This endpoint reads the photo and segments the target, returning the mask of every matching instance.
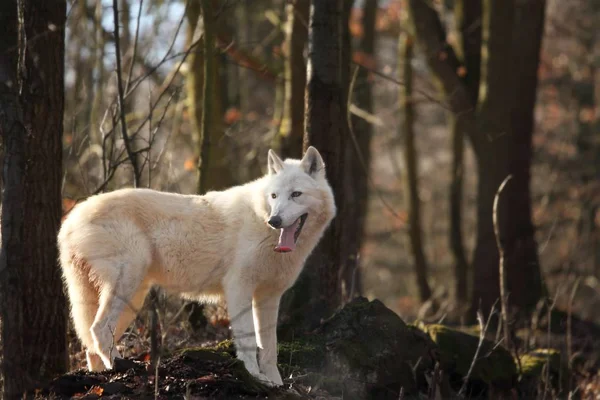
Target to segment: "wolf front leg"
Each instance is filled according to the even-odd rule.
[[[257,342],[259,349],[259,361],[260,371],[266,375],[268,379],[278,385],[282,385],[283,382],[277,366],[277,320],[281,293],[256,293],[253,300],[253,311]]]
[[[224,289],[231,326],[238,359],[242,361],[249,373],[258,379],[266,383],[270,383],[270,380],[265,375],[260,372],[257,361],[257,347],[252,310],[252,298],[253,288],[250,290],[239,283],[226,286]]]

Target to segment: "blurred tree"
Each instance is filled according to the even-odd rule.
[[[30,390],[57,374],[64,373],[68,366],[67,339],[67,304],[64,296],[56,242],[62,211],[61,193],[62,173],[62,144],[64,97],[64,47],[66,12],[66,2],[62,0],[48,2],[36,0],[21,0],[0,3],[0,22],[4,30],[3,40],[0,44],[0,130],[5,145],[4,176],[4,195],[2,209],[2,250],[0,256],[0,305],[2,321],[2,353],[3,399],[21,398],[26,390]]]
[[[102,139],[100,128],[100,119],[102,103],[102,95],[103,93],[102,86],[104,82],[104,64],[105,48],[104,31],[102,25],[102,0],[95,0],[95,7],[93,15],[93,21],[94,47],[92,50],[92,60],[90,63],[90,75],[93,77],[95,71],[97,77],[90,82],[88,102],[91,100],[88,123],[90,127],[90,140],[92,144],[100,144]]]
[[[188,45],[195,45],[188,58],[189,69],[186,75],[186,84],[188,107],[190,112],[193,131],[196,136],[195,142],[197,146],[196,156],[199,158],[197,192],[201,194],[211,190],[219,190],[232,186],[235,182],[233,170],[228,162],[226,142],[224,137],[223,116],[220,97],[219,64],[219,56],[215,47],[215,34],[214,27],[218,26],[217,15],[213,10],[213,2],[208,2],[191,1],[186,8],[186,17],[188,24],[186,39]],[[203,136],[202,131],[204,114],[203,105],[206,105],[203,98],[206,66],[208,64],[211,78],[206,80],[210,87],[210,99],[207,99],[211,114],[207,120],[210,127],[207,131],[208,135]],[[202,18],[203,26],[203,37],[196,43],[198,21]],[[208,27],[212,42],[204,45]]]
[[[600,230],[596,221],[600,208],[594,197],[591,187],[597,181],[600,174],[600,143],[597,138],[599,125],[595,112],[597,103],[596,94],[597,81],[596,77],[597,71],[595,49],[598,43],[597,32],[593,27],[600,17],[600,1],[592,0],[580,6],[582,15],[579,19],[579,23],[574,30],[576,34],[576,38],[583,50],[583,54],[579,61],[581,63],[574,70],[573,94],[576,108],[575,113],[577,120],[577,149],[582,161],[581,183],[584,188],[584,192],[581,206],[582,208],[578,229],[580,237],[591,241],[593,269],[592,273],[600,278]]]
[[[464,166],[464,145],[465,139],[464,130],[461,126],[461,119],[451,115],[452,164],[450,190],[450,247],[454,258],[455,278],[455,295],[456,305],[464,307],[469,301],[469,274],[468,263],[465,251],[462,232],[462,197]],[[456,49],[459,60],[464,66],[458,73],[467,89],[471,104],[477,104],[479,90],[481,55],[481,0],[456,0],[454,4],[454,10],[457,41]]]
[[[402,67],[401,72],[404,87],[401,86],[400,105],[404,115],[404,120],[399,129],[400,135],[403,140],[403,144],[405,167],[404,186],[405,203],[408,215],[408,228],[407,232],[408,246],[411,250],[414,264],[417,286],[420,300],[424,302],[430,299],[432,293],[427,278],[428,265],[423,248],[418,178],[419,179],[414,127],[415,121],[415,109],[413,101],[413,40],[409,34],[403,34],[400,40],[399,53]]]
[[[343,192],[344,154],[347,129],[346,108],[345,102],[348,84],[345,80],[342,63],[344,51],[343,26],[349,23],[344,17],[344,0],[327,1],[313,0],[310,8],[308,66],[306,94],[306,103],[304,149],[311,145],[316,147],[323,157],[326,167],[327,178],[334,191],[338,214],[316,248],[307,261],[304,269],[298,281],[288,292],[282,301],[284,325],[280,337],[292,337],[296,329],[308,330],[319,324],[322,319],[330,315],[341,303],[340,281],[339,276],[341,256],[341,237],[344,221],[342,217],[345,206],[345,197]]]
[[[344,231],[343,247],[342,272],[341,276],[345,299],[362,292],[362,284],[360,270],[360,252],[364,238],[369,190],[369,178],[371,158],[371,146],[372,128],[371,123],[353,114],[351,121],[353,138],[349,138],[346,142],[345,161],[345,182],[346,204],[345,222],[349,225]],[[372,82],[371,70],[375,65],[375,43],[376,34],[375,30],[378,0],[366,0],[363,5],[362,26],[362,34],[353,57],[358,64],[353,87],[353,104],[361,110],[370,114],[373,112]],[[348,17],[350,12],[348,5],[352,6],[352,2],[348,2],[347,6]]]
[[[310,0],[292,0],[286,6],[286,12],[287,20],[285,26],[285,39],[283,51],[285,59],[284,72],[284,82],[283,115],[275,146],[281,157],[286,158],[300,158],[302,154],[302,143],[304,132],[304,96],[306,84],[306,65],[304,57],[304,52],[308,36],[308,15]]]
[[[514,175],[506,190],[506,201],[501,204],[499,220],[502,244],[506,251],[508,287],[511,305],[524,311],[533,307],[542,294],[543,288],[531,215],[529,183],[531,158],[531,135],[533,128],[533,110],[537,81],[536,72],[538,63],[545,4],[545,0],[531,0],[524,2],[489,0],[483,3],[482,16],[482,46],[481,79],[477,104],[473,100],[473,90],[466,85],[462,76],[465,71],[454,50],[448,43],[438,14],[430,4],[422,0],[408,0],[418,41],[426,53],[430,67],[440,81],[459,128],[469,137],[477,159],[478,184],[477,221],[477,242],[473,260],[474,280],[470,314],[472,318],[480,305],[484,312],[489,312],[493,304],[499,297],[498,250],[496,246],[492,221],[492,207],[495,194],[500,184],[510,174]],[[476,2],[471,2],[469,7],[477,7]]]
[[[286,73],[287,63],[290,57],[283,54],[283,62],[284,66],[277,76],[275,83],[275,94],[272,119],[271,125],[272,125],[270,136],[274,138],[274,146],[277,150],[280,148],[282,125],[284,121],[284,115],[286,104],[285,96],[289,85],[287,81]],[[270,19],[275,26],[275,30],[269,35],[274,39],[265,42],[270,43],[276,42],[274,38],[280,35],[272,34],[275,32],[282,32],[280,43],[282,47],[286,47],[287,39],[287,35],[283,16],[285,12],[286,5],[276,2],[275,7],[278,12],[267,11],[266,14],[271,15]],[[270,50],[268,53],[272,55],[275,53],[273,45],[269,45]],[[300,140],[299,154],[301,154],[301,137]],[[279,154],[285,158],[289,156],[281,154]]]

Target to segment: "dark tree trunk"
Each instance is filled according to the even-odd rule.
[[[66,371],[68,364],[66,333],[68,309],[63,291],[56,241],[61,215],[62,147],[64,93],[64,33],[67,2],[58,0],[52,2],[21,0],[18,4],[21,38],[17,42],[17,8],[14,2],[4,2],[0,9],[2,25],[8,34],[3,35],[4,48],[20,49],[21,67],[17,75],[16,53],[12,53],[2,61],[2,75],[0,102],[0,127],[5,145],[4,179],[5,187],[2,211],[2,250],[0,261],[3,357],[4,399],[21,398],[24,391],[32,389],[45,380]],[[16,86],[13,78],[16,74],[19,78]]]
[[[517,2],[513,43],[515,85],[513,97],[511,117],[512,143],[510,171],[513,178],[507,187],[507,191],[510,208],[508,212],[510,216],[507,229],[507,240],[505,244],[506,262],[513,263],[507,274],[507,282],[509,290],[509,304],[515,304],[517,308],[526,310],[534,307],[544,291],[535,238],[535,230],[532,221],[530,179],[531,175],[532,147],[532,137],[534,130],[534,111],[536,100],[538,78],[537,78],[544,27],[546,0],[529,0]]]
[[[477,159],[478,185],[477,218],[477,240],[473,259],[474,275],[472,305],[472,315],[480,306],[486,316],[494,303],[500,298],[499,257],[493,226],[493,201],[500,184],[508,176],[511,157],[512,133],[510,119],[514,85],[512,39],[514,24],[514,0],[490,0],[484,4],[482,23],[483,47],[487,55],[482,61],[481,81],[486,89],[480,93],[478,119],[478,132],[484,139],[473,146]],[[502,212],[505,200],[500,208],[499,228],[503,236],[506,231],[507,223],[510,218],[507,212]]]
[[[343,0],[325,1],[314,0],[311,4],[309,31],[309,73],[307,77],[306,106],[304,149],[312,145],[317,148],[323,157],[326,167],[327,178],[333,190],[339,215],[343,215],[344,208],[343,183],[343,156],[345,140],[344,134],[347,130],[345,114],[346,105],[344,102],[347,83],[343,81],[343,69],[348,67],[342,65],[342,24],[348,22],[343,20]],[[306,264],[306,269],[317,273],[318,279],[315,283],[318,295],[318,304],[315,312],[321,317],[328,316],[340,303],[340,287],[338,279],[338,273],[340,258],[340,241],[343,219],[336,217]]]
[[[285,28],[286,35],[284,46],[285,61],[284,72],[285,87],[284,92],[283,115],[277,139],[276,147],[283,158],[301,158],[304,132],[304,97],[306,86],[306,65],[304,57],[304,51],[309,33],[307,28],[310,0],[295,0],[288,3],[286,7],[287,20]]]
[[[299,334],[298,330],[309,330],[319,324],[322,319],[329,316],[341,303],[341,294],[339,276],[341,253],[341,237],[345,199],[343,195],[344,150],[347,127],[345,112],[346,106],[344,102],[347,85],[344,81],[342,45],[342,26],[344,13],[342,0],[328,1],[313,0],[311,4],[309,30],[309,73],[307,77],[304,149],[311,145],[317,148],[325,161],[327,178],[334,192],[338,215],[332,222],[308,260],[298,281],[282,300],[282,325],[279,336],[283,338]]]
[[[545,1],[533,0],[525,2],[519,2],[511,16],[505,1],[495,2],[489,11],[492,15],[489,27],[487,75],[487,93],[496,94],[489,102],[483,101],[480,117],[483,134],[491,135],[490,145],[475,150],[478,155],[479,188],[478,213],[478,240],[473,263],[475,267],[473,305],[473,310],[481,303],[484,312],[489,312],[492,305],[499,297],[498,249],[495,243],[490,243],[492,207],[493,199],[502,181],[510,174],[513,178],[506,187],[505,198],[499,205],[499,220],[500,238],[505,255],[509,309],[514,309],[524,312],[532,309],[543,292],[543,287],[531,215],[530,172],[532,153],[533,114],[535,105],[540,47],[544,24]],[[509,21],[514,21],[513,28],[509,30]],[[484,32],[487,24],[484,18]]]

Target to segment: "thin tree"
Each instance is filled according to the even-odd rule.
[[[308,36],[308,15],[310,0],[295,0],[289,2],[286,6],[285,40],[283,50],[285,58],[284,63],[284,84],[283,115],[276,141],[275,146],[282,157],[301,158],[304,131],[304,96],[306,84],[306,63],[304,57],[304,52]]]
[[[213,109],[216,105],[213,96],[215,90],[213,76],[215,76],[215,66],[216,62],[213,13],[211,0],[202,0],[202,18],[204,31],[203,35],[204,69],[204,74],[202,94],[202,115],[200,129],[200,157],[198,166],[199,174],[197,193],[202,194],[209,190],[208,183],[209,175],[216,172],[210,170],[211,160],[215,155],[211,155],[211,131],[215,129],[214,124],[215,117]]]
[[[195,135],[196,155],[199,159],[198,166],[197,194],[202,194],[210,190],[220,190],[231,186],[235,183],[232,169],[228,163],[226,143],[223,127],[223,115],[221,107],[219,76],[219,58],[215,46],[215,39],[217,22],[213,1],[190,1],[186,9],[186,17],[188,25],[186,42],[190,45],[195,43],[198,22],[202,22],[203,29],[200,44],[193,49],[189,56],[189,67],[186,77],[186,85],[188,108],[190,112],[193,131]],[[204,97],[205,84],[209,85],[207,98]],[[204,126],[211,127],[204,131]],[[207,67],[210,75],[206,75]],[[204,108],[208,106],[209,112]]]
[[[461,119],[450,115],[451,133],[452,163],[450,185],[450,232],[449,237],[450,247],[454,260],[455,282],[455,298],[457,306],[461,307],[467,304],[469,297],[469,271],[462,233],[462,212],[464,165],[465,139],[464,127],[461,126]],[[454,7],[456,26],[455,33],[457,37],[457,44],[456,48],[458,60],[464,65],[457,73],[466,87],[472,104],[477,104],[479,90],[481,55],[481,12],[482,2],[478,0],[456,0]]]
[[[57,374],[64,373],[68,366],[67,339],[67,308],[58,261],[56,238],[61,218],[62,144],[64,97],[64,41],[66,13],[66,1],[57,0],[50,3],[38,0],[20,0],[16,2],[2,2],[0,6],[0,18],[4,31],[3,39],[0,45],[0,128],[5,146],[4,175],[4,196],[2,208],[2,250],[0,254],[0,305],[2,320],[2,353],[3,399],[18,398]]]
[[[428,263],[423,249],[418,178],[418,166],[414,127],[415,121],[415,108],[413,100],[413,40],[409,34],[402,34],[399,47],[400,61],[402,65],[402,77],[405,87],[401,87],[400,100],[401,109],[403,110],[404,118],[400,131],[403,144],[405,167],[404,188],[405,200],[408,216],[408,224],[407,239],[412,253],[418,291],[420,300],[424,302],[430,298],[432,293],[427,279],[428,271]]]
[[[343,245],[344,249],[341,276],[345,300],[361,292],[360,253],[365,232],[367,208],[369,197],[369,190],[368,186],[371,160],[371,149],[372,127],[371,123],[352,114],[351,123],[352,130],[348,134],[353,136],[346,141],[345,164],[346,171],[345,176],[346,209],[345,220],[347,227],[344,231]],[[363,33],[354,54],[358,55],[357,60],[360,65],[355,71],[351,85],[350,102],[364,112],[371,114],[373,110],[372,77],[370,70],[375,64],[375,54],[376,34],[375,29],[378,0],[366,0],[363,5],[362,28]]]

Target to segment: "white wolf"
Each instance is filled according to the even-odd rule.
[[[114,346],[135,317],[152,285],[158,284],[168,292],[178,293],[188,299],[209,300],[225,296],[238,357],[252,375],[268,383],[283,384],[277,366],[277,348],[276,327],[280,297],[296,280],[305,262],[336,213],[333,192],[326,179],[323,159],[315,147],[309,147],[302,160],[282,160],[270,149],[268,156],[268,174],[258,180],[220,192],[210,192],[203,196],[174,194],[145,189],[124,189],[91,197],[74,208],[63,223],[58,238],[61,263],[71,305],[71,313],[77,334],[87,351],[88,370],[110,369],[119,353]],[[257,345],[260,350],[257,362]]]

